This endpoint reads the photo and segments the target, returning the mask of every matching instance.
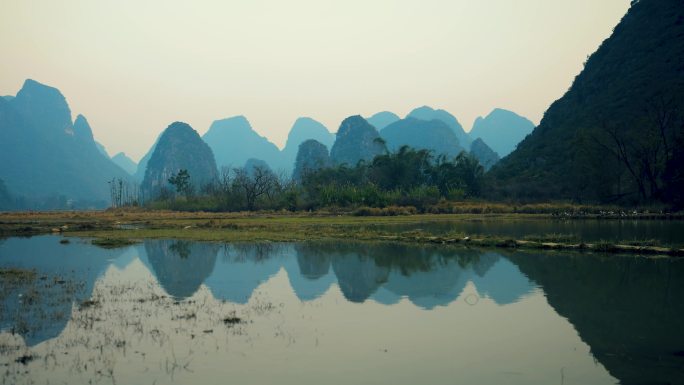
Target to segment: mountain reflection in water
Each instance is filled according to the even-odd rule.
[[[0,243],[0,267],[34,270],[40,281],[5,287],[0,295],[0,331],[20,335],[29,348],[58,337],[67,326],[74,308],[90,299],[97,282],[111,268],[123,271],[137,260],[149,271],[166,294],[176,301],[188,300],[204,287],[216,300],[234,304],[247,304],[261,286],[282,271],[286,272],[291,291],[302,304],[314,302],[335,288],[349,303],[364,304],[370,301],[379,305],[395,306],[406,300],[425,312],[448,307],[472,287],[473,292],[463,299],[472,306],[485,298],[500,306],[512,305],[541,292],[556,313],[571,323],[594,357],[611,375],[624,384],[657,383],[684,383],[684,300],[684,260],[533,253],[509,253],[396,244],[346,243],[305,243],[285,244],[271,243],[231,244],[203,243],[174,240],[152,240],[119,250],[106,250],[92,246],[86,241],[74,240],[68,245],[60,245],[58,236],[41,236],[29,238],[9,238]]]

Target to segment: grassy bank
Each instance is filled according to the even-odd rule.
[[[634,244],[630,241],[584,243],[568,241],[556,241],[554,236],[532,236],[538,240],[519,239],[491,236],[484,236],[472,238],[461,233],[455,233],[438,236],[425,232],[405,232],[397,233],[365,227],[352,227],[327,226],[303,227],[287,225],[230,229],[211,229],[203,228],[126,230],[75,232],[69,235],[96,238],[93,244],[103,243],[111,247],[127,246],[143,239],[176,239],[215,242],[285,242],[343,240],[353,241],[394,242],[417,244],[438,244],[476,248],[492,248],[530,250],[561,250],[582,252],[680,257],[684,256],[684,249],[647,245]]]
[[[125,246],[137,240],[168,238],[203,241],[228,242],[267,241],[280,242],[322,240],[349,240],[399,242],[422,244],[446,244],[467,247],[522,249],[570,250],[588,252],[679,256],[684,254],[683,250],[662,246],[655,243],[615,242],[582,243],[570,236],[548,235],[529,235],[522,239],[512,239],[490,235],[475,235],[453,232],[436,234],[421,229],[432,224],[487,220],[496,221],[520,221],[557,220],[559,216],[548,214],[496,213],[482,214],[432,214],[389,216],[366,216],[344,215],[331,212],[299,213],[264,212],[254,213],[223,213],[152,211],[131,211],[111,210],[98,212],[8,213],[0,215],[0,235],[9,236],[55,233],[64,235],[95,238],[93,243],[112,248]],[[600,216],[586,216],[582,218],[604,218]]]
[[[104,211],[48,212],[32,212],[0,213],[0,235],[10,235],[81,232],[135,229],[170,229],[201,228],[217,230],[222,229],[246,229],[251,230],[268,227],[281,231],[310,226],[328,226],[394,224],[432,222],[436,223],[489,218],[497,218],[503,220],[514,219],[551,218],[544,214],[524,214],[502,213],[443,214],[439,215],[429,214],[390,216],[359,216],[346,212],[327,211],[291,213],[287,212],[253,212],[231,213],[156,211],[137,210],[133,211],[121,210],[108,210]]]

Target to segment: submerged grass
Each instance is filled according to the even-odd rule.
[[[25,282],[29,282],[35,280],[37,275],[34,270],[30,270],[15,268],[0,268],[0,280],[4,281]]]

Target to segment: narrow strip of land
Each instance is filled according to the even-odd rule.
[[[684,249],[654,244],[644,244],[632,241],[583,243],[569,235],[547,234],[528,234],[522,240],[490,234],[467,234],[455,231],[437,233],[430,231],[430,225],[474,221],[543,221],[558,220],[555,216],[544,214],[432,214],[380,217],[364,217],[326,213],[198,213],[155,211],[92,211],[81,212],[11,213],[0,214],[0,236],[26,236],[53,233],[68,236],[95,238],[94,243],[104,247],[121,247],[139,240],[166,238],[219,242],[291,242],[319,240],[348,240],[394,242],[422,244],[441,244],[466,247],[520,249],[564,250],[582,252],[663,256],[684,256]]]

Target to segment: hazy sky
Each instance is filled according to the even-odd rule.
[[[26,77],[59,88],[67,98],[74,116],[82,112],[92,124],[96,139],[103,143],[111,154],[124,151],[137,161],[149,148],[157,135],[174,120],[186,121],[203,135],[213,120],[241,114],[247,116],[256,130],[282,147],[294,119],[307,115],[324,123],[333,133],[346,116],[357,114],[367,116],[385,109],[403,116],[416,106],[427,105],[451,111],[468,131],[474,119],[496,107],[507,108],[538,122],[549,104],[565,92],[587,58],[609,34],[628,8],[630,0],[342,0],[146,1],[0,0],[0,94],[16,94]]]

